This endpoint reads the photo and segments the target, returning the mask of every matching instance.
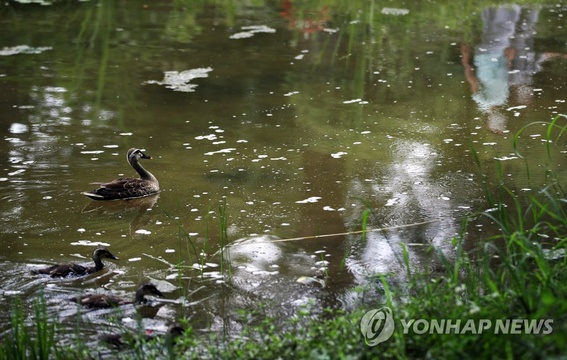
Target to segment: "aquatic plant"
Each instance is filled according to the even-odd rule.
[[[366,234],[368,221],[371,210],[367,208],[363,211],[361,223],[361,229],[362,233],[361,238],[363,243],[367,242],[366,241]]]
[[[48,360],[55,352],[54,334],[56,330],[54,321],[48,318],[46,304],[42,295],[35,300],[33,305],[34,315],[33,320],[34,324],[30,327],[26,322],[29,318],[25,313],[21,303],[17,297],[13,302],[10,317],[10,329],[5,336],[2,344],[0,344],[0,359],[35,359]]]
[[[560,139],[567,130],[567,125],[560,126],[559,121],[562,119],[567,119],[567,115],[563,114],[558,114],[550,121],[539,121],[531,122],[525,125],[515,133],[513,140],[513,148],[516,155],[524,160],[525,167],[525,171],[528,177],[529,182],[531,179],[531,174],[529,162],[529,156],[525,154],[521,149],[520,151],[521,144],[520,144],[526,134],[527,130],[536,126],[545,126],[546,129],[545,134],[545,146],[548,163],[551,160],[554,153],[552,150],[552,146],[558,143]],[[545,164],[546,168],[544,175],[547,177],[552,176],[556,173],[549,170],[549,164]],[[557,179],[550,179],[553,181]]]
[[[228,240],[228,233],[227,231],[228,223],[227,206],[225,198],[218,208],[219,220],[219,243],[221,258],[221,273],[224,274],[225,270],[229,279],[232,277],[232,269],[230,257],[230,252],[227,247],[229,245]]]

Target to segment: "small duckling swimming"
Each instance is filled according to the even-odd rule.
[[[118,334],[120,333],[110,333],[108,334],[104,334],[99,337],[101,341],[117,349],[122,349],[127,348],[128,344],[132,345],[136,340],[132,333]],[[174,341],[185,332],[185,328],[181,324],[176,322],[170,325],[165,335],[166,342],[172,343],[176,342]],[[151,341],[159,337],[152,332],[147,330],[146,329],[146,334],[142,337],[142,341]]]
[[[72,301],[89,308],[94,309],[110,308],[128,304],[142,304],[146,302],[145,295],[155,295],[163,298],[163,294],[159,291],[155,285],[148,282],[144,282],[137,288],[135,295],[134,300],[125,299],[111,294],[89,294],[70,299]]]
[[[81,276],[83,276],[97,272],[103,269],[104,265],[101,259],[102,257],[115,260],[119,259],[105,248],[99,247],[94,250],[92,256],[95,266],[85,266],[73,263],[59,264],[54,265],[41,269],[35,269],[31,271],[34,274],[44,274],[53,277]]]

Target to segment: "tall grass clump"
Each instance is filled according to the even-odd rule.
[[[54,341],[55,329],[55,323],[48,318],[44,297],[42,296],[35,300],[33,305],[34,315],[31,325],[26,323],[30,319],[24,312],[23,306],[17,298],[14,302],[11,310],[10,319],[10,330],[4,335],[4,340],[0,346],[0,359],[35,359],[46,360],[52,357],[55,353]]]
[[[386,347],[403,358],[427,357],[438,358],[458,357],[473,358],[546,358],[567,354],[567,346],[563,340],[567,333],[567,263],[565,259],[566,233],[554,239],[543,235],[541,225],[548,221],[537,221],[529,227],[522,217],[512,219],[512,215],[518,215],[517,210],[499,206],[498,209],[481,215],[502,225],[500,234],[484,240],[472,251],[464,251],[465,231],[461,232],[461,236],[454,238],[455,257],[449,260],[440,250],[437,257],[444,265],[442,272],[411,272],[408,265],[408,289],[385,289],[393,300],[394,315],[407,322],[415,319],[460,321],[462,326],[447,333],[428,332],[424,334],[398,329]],[[495,323],[500,320],[509,323],[515,319],[527,324],[533,321],[540,330],[529,330],[529,326],[522,326],[515,331],[509,330],[504,334],[495,332]],[[483,331],[478,330],[480,320],[491,321],[492,327]],[[470,320],[477,327],[464,331],[464,324]],[[543,321],[552,327],[551,333],[544,332]],[[528,207],[542,204],[540,200],[529,203]],[[515,225],[522,225],[524,229],[520,230]],[[567,217],[562,214],[564,222]]]
[[[559,114],[553,118],[550,122],[540,121],[532,122],[524,126],[514,135],[513,146],[515,154],[524,160],[525,170],[529,180],[531,179],[531,174],[529,162],[529,158],[524,153],[521,149],[521,144],[522,137],[527,131],[529,129],[536,126],[545,126],[546,129],[544,138],[546,146],[546,152],[548,163],[556,152],[554,151],[552,146],[558,143],[563,135],[567,130],[567,126],[563,126],[558,123],[561,120],[567,119],[567,115],[563,114]],[[554,172],[549,168],[549,164],[545,164],[545,177],[551,176],[553,179]],[[551,180],[557,180],[556,178]]]

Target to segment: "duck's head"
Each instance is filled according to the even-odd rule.
[[[150,156],[145,154],[141,149],[135,148],[130,148],[127,153],[127,160],[131,165],[133,160],[137,161],[140,159],[147,159],[151,160],[153,158]]]
[[[163,295],[154,284],[147,282],[141,284],[136,292],[136,298],[139,300],[143,299],[143,295],[155,295],[161,297],[163,297]]]
[[[92,254],[93,259],[99,259],[103,257],[110,259],[117,260],[120,259],[114,255],[109,251],[105,248],[99,247],[93,251],[93,256]]]
[[[167,335],[173,338],[175,338],[182,335],[185,331],[185,329],[183,325],[177,322],[172,324],[168,327]]]

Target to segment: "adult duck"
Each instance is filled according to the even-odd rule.
[[[127,161],[138,173],[141,178],[119,178],[107,183],[98,183],[99,187],[89,192],[81,193],[94,200],[125,200],[148,196],[158,193],[160,190],[159,183],[155,176],[144,168],[139,162],[140,159],[152,159],[152,157],[145,154],[140,149],[132,148],[127,151]]]
[[[95,266],[86,266],[73,263],[59,264],[53,265],[42,269],[32,270],[32,273],[37,274],[44,274],[53,277],[82,276],[97,272],[103,269],[104,265],[101,259],[102,257],[115,260],[119,259],[105,248],[98,247],[93,251],[92,256]]]
[[[79,296],[70,300],[88,308],[98,309],[114,307],[130,304],[142,304],[146,302],[145,295],[155,295],[163,298],[163,294],[159,291],[155,285],[148,282],[144,282],[136,289],[134,300],[122,298],[112,294],[90,294]]]

